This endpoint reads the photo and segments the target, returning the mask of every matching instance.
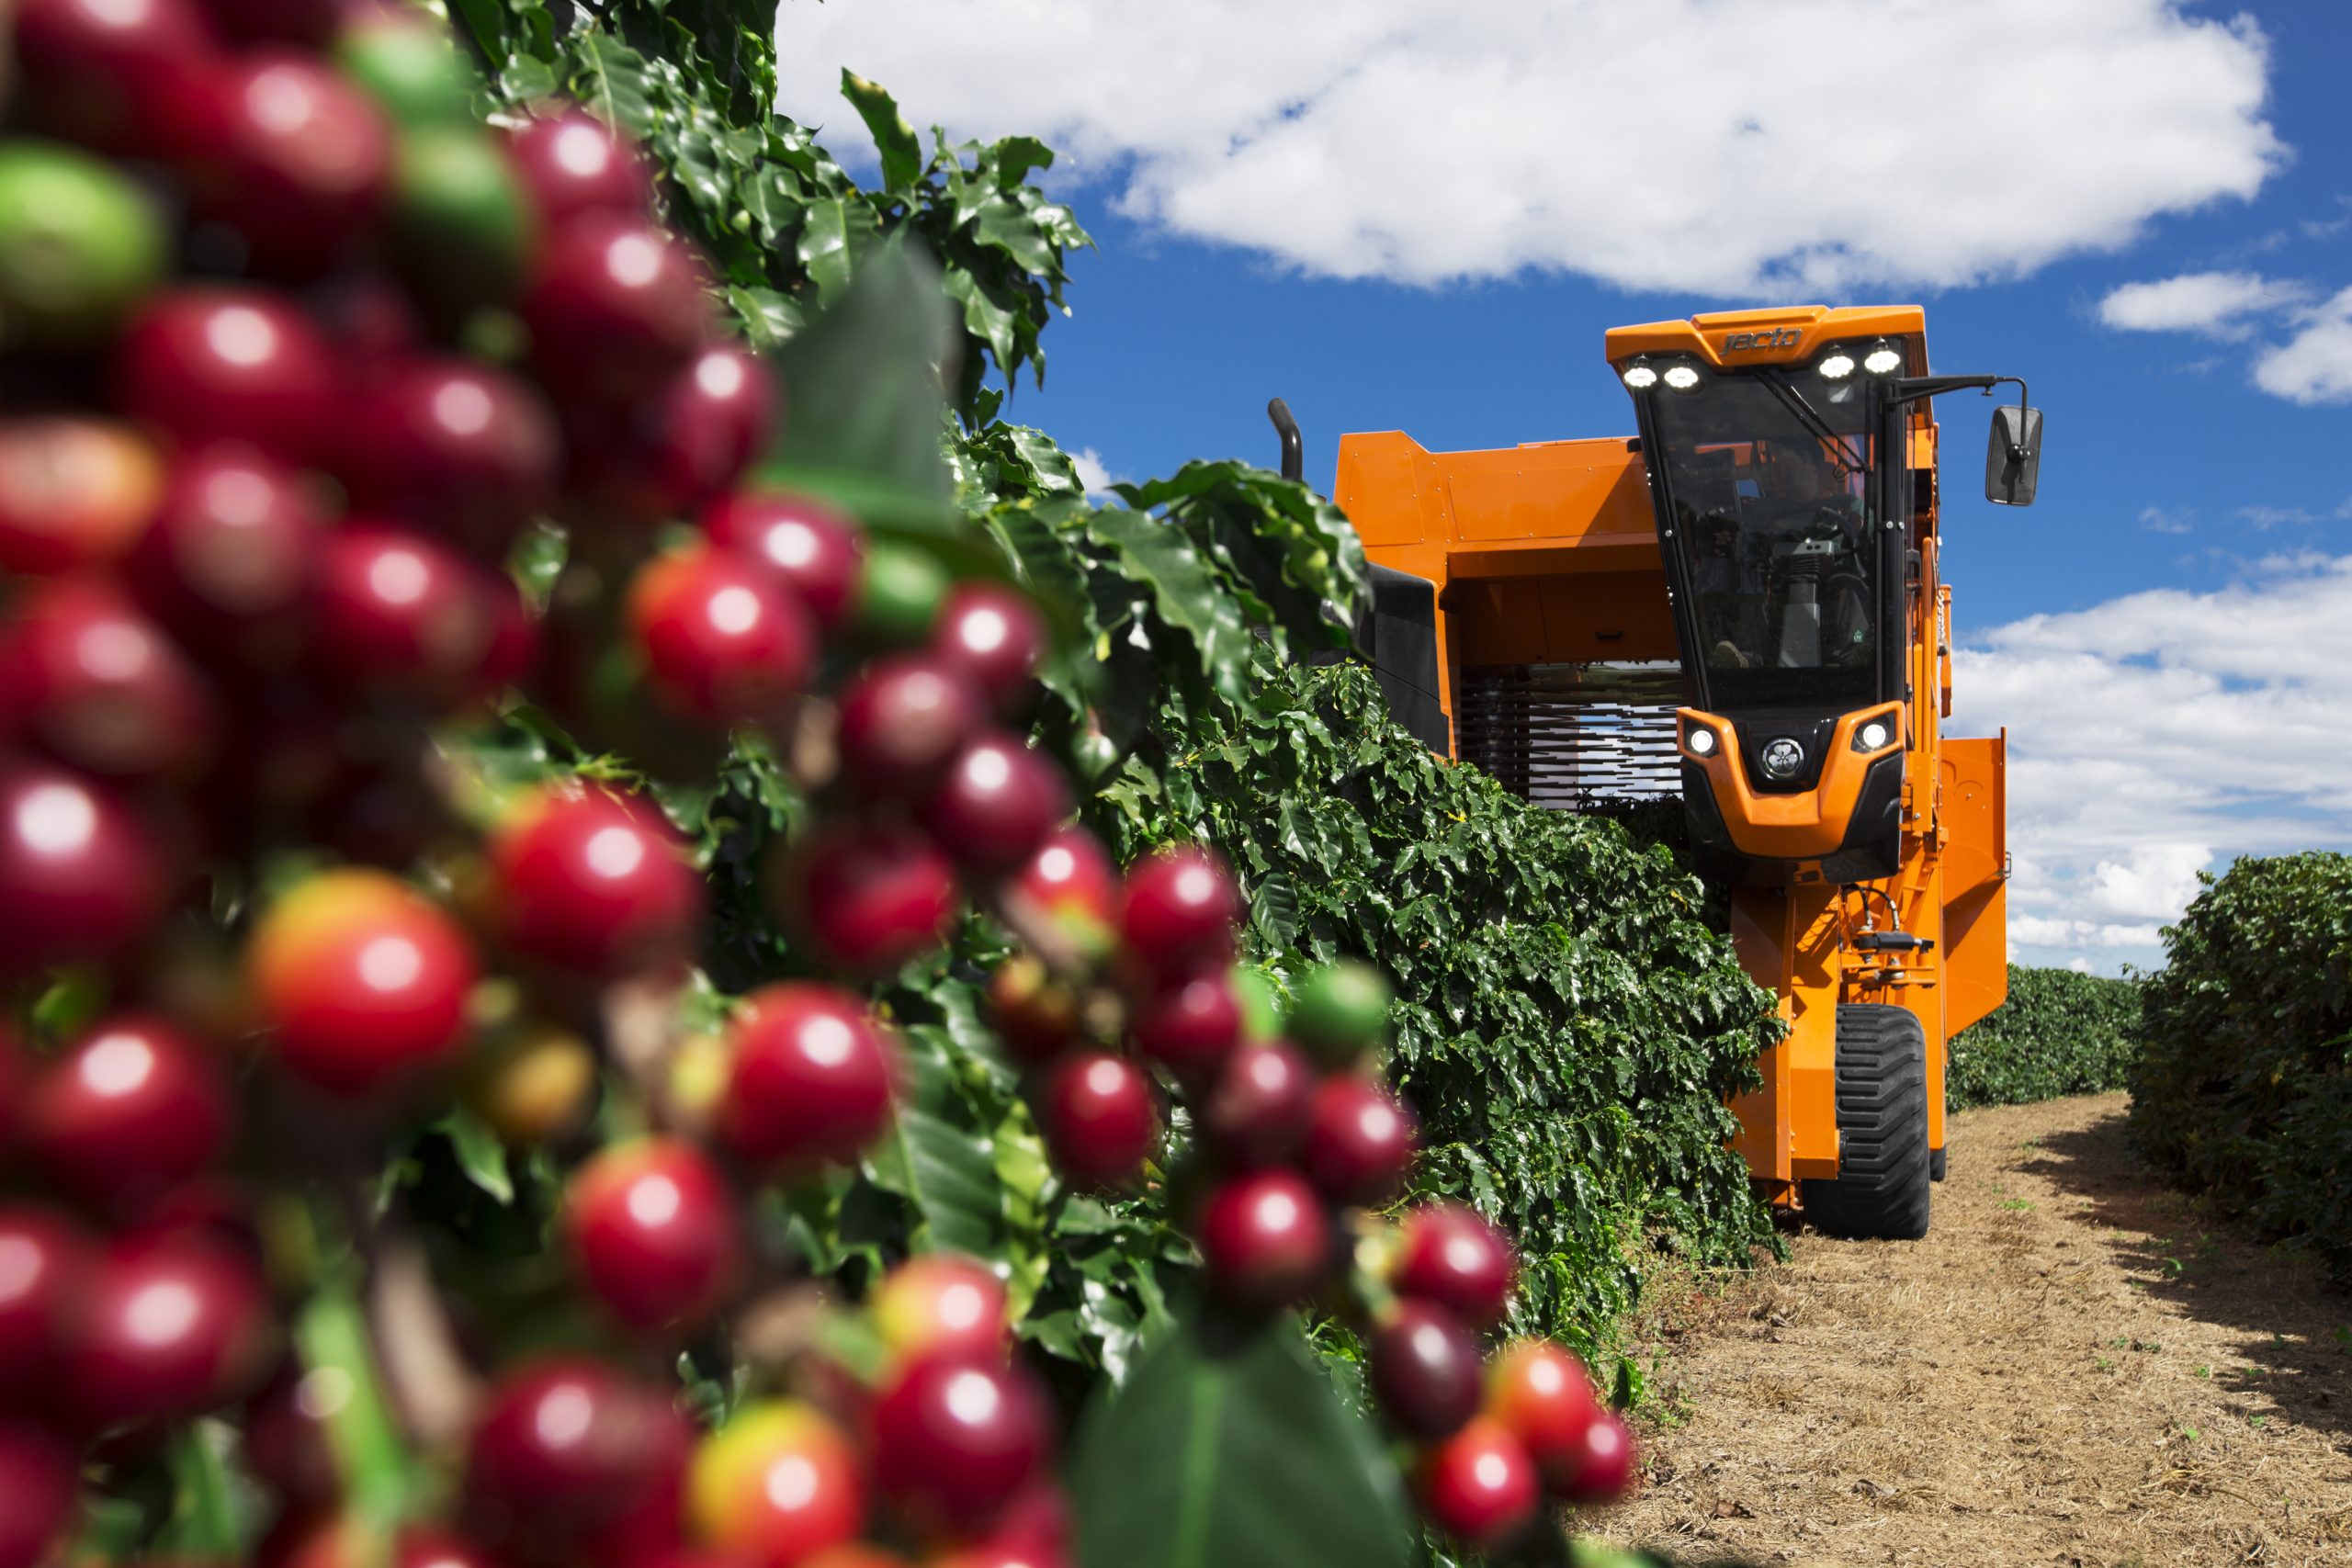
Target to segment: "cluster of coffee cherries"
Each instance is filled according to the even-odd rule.
[[[1148,855],[1116,881],[1099,844],[1077,829],[1063,829],[1014,880],[1007,900],[1042,943],[1000,964],[989,991],[999,1032],[1035,1074],[1031,1099],[1057,1168],[1081,1184],[1132,1187],[1162,1155],[1163,1100],[1181,1099],[1188,1111],[1192,1146],[1170,1183],[1201,1253],[1207,1290],[1227,1310],[1253,1314],[1317,1303],[1353,1317],[1365,1329],[1370,1388],[1389,1422],[1418,1448],[1416,1485],[1426,1517],[1447,1534],[1483,1547],[1506,1547],[1538,1526],[1543,1499],[1590,1505],[1620,1497],[1634,1478],[1632,1438],[1572,1353],[1546,1340],[1518,1339],[1487,1359],[1479,1337],[1503,1324],[1517,1267],[1507,1239],[1469,1207],[1444,1200],[1412,1205],[1393,1226],[1374,1216],[1397,1202],[1417,1151],[1417,1121],[1380,1073],[1392,997],[1375,970],[1343,960],[1299,976],[1285,1009],[1264,973],[1235,962],[1238,893],[1227,868],[1210,852],[1186,845]]]

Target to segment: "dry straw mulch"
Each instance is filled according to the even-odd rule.
[[[1652,1323],[1668,1416],[1645,1430],[1646,1491],[1600,1524],[1610,1539],[1660,1547],[1679,1560],[2091,1568],[2217,1564],[2352,1565],[2352,1299],[2301,1257],[2253,1244],[2137,1166],[2122,1138],[2123,1095],[1972,1111],[1952,1120],[1949,1181],[1938,1189],[1932,1235],[1920,1244],[1860,1244],[1797,1233],[1790,1262],[1669,1302]]]

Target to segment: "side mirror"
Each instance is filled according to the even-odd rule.
[[[2030,506],[2035,499],[2041,450],[2043,411],[2022,404],[1996,406],[1993,412],[1987,454],[1985,497],[1996,504]]]

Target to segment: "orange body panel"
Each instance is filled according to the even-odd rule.
[[[1908,642],[1911,698],[1842,716],[1815,791],[1791,796],[1754,792],[1725,731],[1710,755],[1680,754],[1704,770],[1736,848],[1785,874],[1733,888],[1730,920],[1736,953],[1753,978],[1777,993],[1790,1033],[1760,1059],[1763,1086],[1733,1102],[1743,1128],[1735,1145],[1775,1201],[1791,1201],[1799,1180],[1836,1176],[1835,1021],[1840,1002],[1904,1006],[1919,1017],[1928,1042],[1931,1147],[1942,1148],[1946,1042],[2006,995],[2006,874],[2002,740],[1945,740],[1939,724],[1951,710],[1951,592],[1939,581],[1936,426],[1923,403],[1913,414],[1905,455],[1918,479]],[[1452,738],[1463,671],[1487,666],[1672,661],[1679,658],[1642,457],[1625,438],[1548,442],[1486,451],[1430,452],[1400,432],[1343,436],[1332,496],[1356,525],[1369,559],[1435,583],[1440,693]],[[1916,306],[1732,311],[1611,330],[1605,354],[1616,367],[1636,355],[1692,356],[1720,369],[1807,360],[1832,341],[1901,341],[1909,375],[1928,373],[1924,312]],[[1898,872],[1859,891],[1823,882],[1817,862],[1838,849],[1870,761],[1896,747],[1905,754]],[[1933,942],[1923,953],[1864,953],[1852,941],[1892,908],[1901,930]],[[1871,717],[1894,717],[1896,738],[1870,756],[1851,751],[1853,733]],[[1723,720],[1685,707],[1681,719],[1720,728]]]

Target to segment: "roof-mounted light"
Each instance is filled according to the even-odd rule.
[[[1834,350],[1818,362],[1817,370],[1824,378],[1835,381],[1850,378],[1856,367],[1856,361],[1850,354],[1842,350]]]
[[[1645,390],[1656,385],[1659,378],[1658,372],[1645,359],[1637,358],[1622,372],[1623,382],[1629,389],[1636,391]]]
[[[1663,374],[1663,382],[1669,389],[1679,392],[1690,392],[1698,387],[1701,378],[1696,367],[1686,364],[1679,364],[1668,367]]]
[[[1904,355],[1899,348],[1882,341],[1874,346],[1863,359],[1862,365],[1865,371],[1873,376],[1886,376],[1895,373],[1904,364]]]

